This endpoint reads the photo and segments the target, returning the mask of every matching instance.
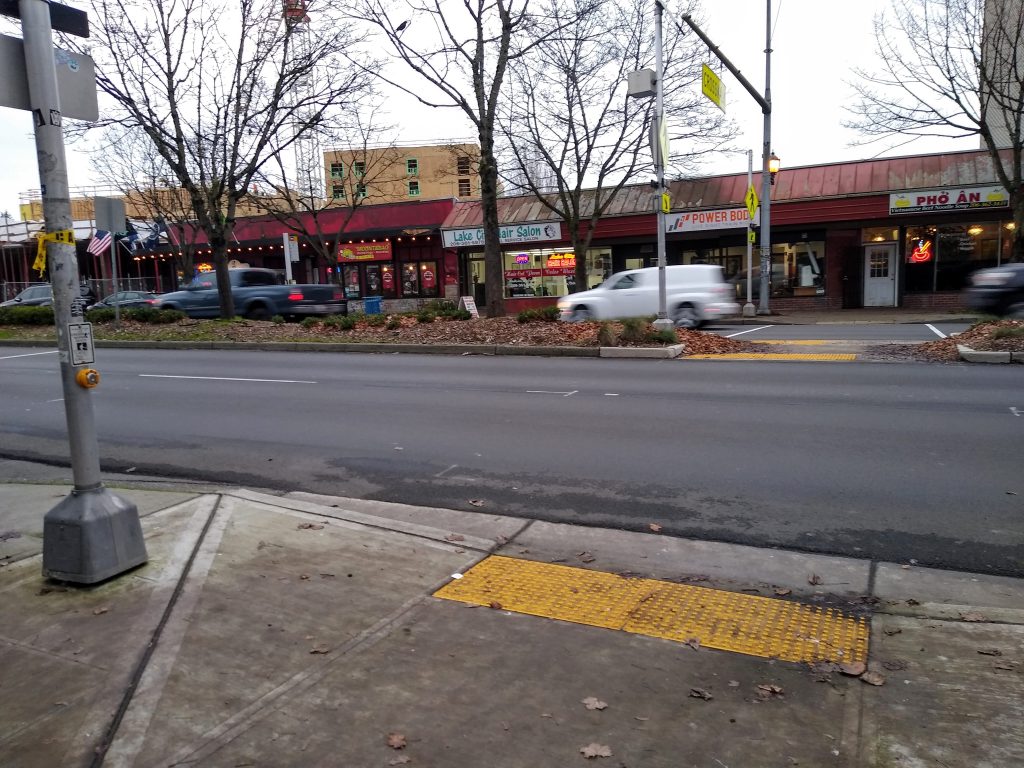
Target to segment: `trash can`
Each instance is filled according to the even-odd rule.
[[[381,314],[382,310],[382,299],[378,296],[373,297],[366,297],[364,300],[364,313],[368,315],[371,314]]]

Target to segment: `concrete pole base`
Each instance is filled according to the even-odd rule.
[[[675,326],[674,322],[667,318],[659,318],[653,321],[652,325],[657,331],[668,330],[674,330]]]
[[[148,558],[136,505],[102,486],[87,490],[74,490],[45,515],[43,539],[43,576],[53,579],[80,584],[94,584],[117,575],[146,562]]]
[[[761,309],[759,308],[756,313],[759,316],[767,316],[772,314],[772,312],[768,309]]]
[[[755,317],[755,306],[751,303],[747,303],[743,306],[742,313],[742,317]]]

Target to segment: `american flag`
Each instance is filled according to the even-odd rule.
[[[97,229],[94,235],[86,249],[88,253],[98,256],[103,254],[110,246],[112,241],[112,236],[111,232]]]

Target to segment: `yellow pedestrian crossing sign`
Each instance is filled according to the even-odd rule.
[[[751,220],[753,220],[755,216],[759,203],[759,199],[752,184],[747,191],[744,200]]]

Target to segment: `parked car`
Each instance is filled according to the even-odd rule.
[[[22,291],[12,299],[0,303],[0,307],[19,306],[52,306],[53,302],[52,290],[51,285],[47,284],[31,285]]]
[[[120,291],[105,298],[86,307],[89,310],[103,308],[114,308],[116,304],[122,308],[154,306],[157,301],[157,294],[154,292],[136,291]]]
[[[317,315],[347,315],[347,305],[340,286],[329,284],[283,284],[275,271],[262,268],[239,268],[228,270],[236,314],[253,319],[269,319],[274,316],[293,317]],[[211,318],[220,316],[220,303],[216,273],[210,272],[201,274],[181,290],[160,295],[155,306],[161,309],[176,309],[196,318]]]
[[[659,307],[659,275],[657,266],[615,273],[598,287],[566,296],[559,300],[560,318],[565,321],[604,320],[657,314]],[[716,265],[673,265],[665,268],[667,309],[668,315],[678,327],[696,328],[712,320],[739,314],[740,306],[735,301],[735,288],[724,280],[722,268]]]
[[[1009,263],[998,267],[979,270],[970,275],[968,286],[965,290],[965,301],[969,308],[983,313],[1024,320],[1024,263]]]

